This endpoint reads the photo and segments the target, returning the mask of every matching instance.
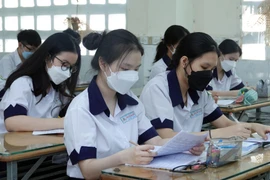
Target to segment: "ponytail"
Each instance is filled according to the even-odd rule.
[[[166,45],[164,44],[163,39],[158,45],[156,49],[156,53],[157,52],[153,63],[157,62],[159,60],[166,54],[168,49]]]

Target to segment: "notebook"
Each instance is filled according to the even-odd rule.
[[[37,131],[33,131],[33,133],[31,134],[36,135],[41,135],[56,134],[64,134],[64,129],[55,129],[53,130],[47,130]]]
[[[219,99],[217,102],[218,106],[222,107],[226,107],[234,103],[234,100],[223,100]]]

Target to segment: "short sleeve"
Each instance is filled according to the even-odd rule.
[[[205,91],[203,91],[202,94],[202,96],[204,96],[205,105],[204,108],[204,117],[203,124],[212,122],[216,120],[223,115],[223,114],[218,106],[214,101],[211,95],[210,95]]]
[[[3,57],[0,61],[0,89],[1,91],[4,87],[6,82],[6,80],[9,76],[16,68],[13,63],[11,59],[10,60],[11,56],[9,55],[7,55]]]
[[[230,88],[230,90],[238,90],[244,87],[244,85],[242,81],[237,75],[234,70],[233,72],[232,70],[232,75],[231,79],[232,77]]]
[[[71,109],[69,108],[65,117],[64,122],[64,140],[68,155],[72,165],[74,165],[83,160],[96,158],[97,154],[96,141],[96,126],[93,119],[91,118],[94,118],[92,114],[90,114],[89,110],[86,109],[81,107],[72,107]]]
[[[33,96],[32,89],[32,83],[30,77],[29,78],[25,77],[20,77],[14,81],[10,87],[5,93],[1,102],[2,104],[1,108],[2,107],[4,111],[4,119],[6,119],[13,116],[20,115],[27,115],[27,112],[29,108],[29,103],[31,100]]]
[[[147,86],[143,91],[140,97],[141,100],[144,105],[146,113],[146,116],[150,119],[153,126],[157,129],[168,128],[173,129],[173,120],[174,114],[172,104],[168,96],[167,98],[164,93],[159,86],[155,84],[153,85]]]
[[[138,116],[138,130],[139,134],[138,141],[139,144],[142,144],[158,135],[155,129],[151,124],[151,123],[148,118],[147,118],[145,114],[145,110],[143,105],[139,100],[139,105],[141,109],[141,113]]]

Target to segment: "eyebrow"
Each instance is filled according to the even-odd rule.
[[[122,65],[127,66],[125,67],[131,68],[133,66],[127,63],[123,63]],[[138,68],[142,65],[141,64],[136,67]]]

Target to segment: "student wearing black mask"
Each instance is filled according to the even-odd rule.
[[[144,105],[146,112],[146,116],[150,119],[152,124],[162,138],[168,138],[172,137],[182,130],[188,132],[201,133],[201,128],[204,123],[210,123],[216,127],[217,129],[211,131],[211,135],[213,138],[238,136],[246,138],[250,136],[251,132],[256,132],[265,138],[267,138],[265,134],[270,131],[270,127],[255,123],[236,123],[230,120],[225,116],[223,114],[212,98],[205,89],[211,80],[212,78],[212,70],[217,67],[218,58],[220,54],[216,42],[207,34],[198,32],[189,34],[182,39],[177,47],[168,71],[160,74],[148,82],[144,88],[140,98]]]

